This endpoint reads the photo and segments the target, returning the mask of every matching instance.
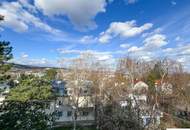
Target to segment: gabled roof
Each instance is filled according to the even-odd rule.
[[[139,81],[135,84],[133,89],[137,90],[140,89],[147,89],[148,91],[148,86],[145,82],[141,81]]]

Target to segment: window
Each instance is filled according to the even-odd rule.
[[[89,114],[90,113],[86,111],[82,111],[82,116],[88,116]]]
[[[66,87],[64,93],[66,96],[68,93],[68,91]]]
[[[149,124],[151,122],[151,118],[146,118],[146,122],[145,125]]]
[[[86,90],[84,90],[83,93],[86,94],[89,92]]]
[[[58,113],[58,117],[61,117],[63,114],[63,112],[59,111]]]
[[[72,111],[68,111],[67,114],[68,117],[72,116]]]

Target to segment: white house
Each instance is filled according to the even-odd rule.
[[[161,81],[160,80],[156,80],[155,82],[155,86],[158,92],[161,92],[162,94],[169,95],[173,94],[173,85],[171,83],[165,82],[161,83]]]
[[[6,97],[10,90],[10,86],[5,83],[1,83],[0,86],[0,105],[2,105],[4,100],[5,100]]]
[[[86,125],[93,123],[95,119],[94,112],[94,104],[92,103],[91,90],[91,83],[88,81],[83,81],[85,82],[79,85],[81,86],[76,86],[74,84],[75,82],[73,81],[69,83],[70,82],[62,81],[53,81],[52,86],[53,89],[57,96],[56,101],[51,102],[50,107],[50,111],[56,113],[56,123],[59,124],[65,124],[72,123],[72,122],[74,119],[74,114],[77,108],[77,117],[76,121],[81,124]],[[80,95],[76,95],[76,93],[78,94]],[[75,87],[76,87],[78,88],[76,89]]]
[[[132,105],[134,108],[137,104],[140,108],[141,113],[142,122],[143,120],[143,125],[145,125],[145,126],[151,122],[152,123],[154,123],[158,125],[160,124],[160,119],[162,116],[163,115],[161,111],[155,107],[152,110],[152,108],[148,103],[148,96],[147,94],[149,87],[146,83],[142,81],[140,81],[136,82],[136,83],[132,89],[132,93],[129,94],[129,96],[132,101]]]

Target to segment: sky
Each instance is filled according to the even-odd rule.
[[[160,58],[171,58],[181,63],[184,67],[186,69],[190,70],[190,0],[0,0],[0,14],[5,16],[5,20],[0,23],[0,40],[6,40],[11,42],[11,46],[13,46],[13,53],[14,57],[13,62],[21,64],[44,66],[59,66],[62,59],[68,60],[79,57],[85,53],[93,54],[96,60],[103,61],[111,64],[115,62],[119,57],[123,57],[129,55],[138,59],[149,61]]]

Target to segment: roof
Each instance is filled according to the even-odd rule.
[[[56,80],[52,81],[52,87],[55,88],[65,88],[65,86],[66,82],[61,80]]]
[[[9,89],[11,87],[5,83],[0,83],[0,89]]]
[[[148,86],[145,82],[141,81],[138,81],[134,86],[133,90],[134,89],[147,89],[148,91]]]
[[[155,80],[155,84],[159,86],[160,84],[161,86],[161,80]]]

